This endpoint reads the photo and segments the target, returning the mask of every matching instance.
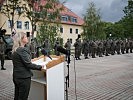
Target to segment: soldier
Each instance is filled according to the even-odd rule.
[[[97,45],[95,41],[92,41],[90,45],[91,47],[91,54],[92,58],[96,58],[96,55],[95,57],[96,53]]]
[[[110,51],[111,55],[114,55],[115,54],[116,44],[115,46],[115,41],[111,40],[110,43]]]
[[[88,59],[89,48],[89,44],[87,40],[83,40],[82,47],[82,52],[84,55],[85,59]]]
[[[105,45],[104,43],[105,49],[105,56],[109,56],[110,50],[110,44],[109,40],[106,40]]]
[[[125,43],[123,39],[121,42],[121,53],[124,54],[125,54]]]
[[[117,40],[116,45],[116,50],[117,54],[120,54],[121,42],[120,40]]]
[[[4,64],[5,56],[4,50],[5,52],[5,43],[2,38],[1,36],[0,38],[0,53],[1,65],[1,70],[6,70],[6,68],[4,68]]]
[[[74,42],[75,52],[75,56],[76,60],[82,60],[80,59],[81,51],[80,53],[81,46],[79,38],[78,40],[77,38],[75,44]]]
[[[129,53],[129,40],[126,40],[125,45],[126,54],[127,53]]]
[[[103,42],[101,41],[99,41],[98,46],[99,51],[98,49],[99,52],[98,53],[99,57],[103,57],[102,54],[103,46]]]
[[[46,51],[49,56],[50,54],[50,49],[51,45],[49,40],[47,39],[45,39],[43,46],[43,47]]]
[[[133,42],[130,38],[129,43],[130,54],[131,52],[132,54],[133,46]]]
[[[36,57],[36,45],[34,39],[31,39],[30,49],[31,53],[32,59]]]
[[[71,53],[71,42],[68,38],[67,41],[64,46],[66,49],[66,51],[67,49],[70,55]],[[66,58],[67,60],[67,56],[66,54]]]
[[[60,43],[58,39],[57,39],[54,45],[54,49],[55,55],[59,56],[60,54],[59,50],[58,52],[57,49],[59,45],[60,47]]]

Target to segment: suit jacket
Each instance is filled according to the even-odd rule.
[[[28,48],[24,47],[19,47],[15,52],[14,51],[12,55],[13,69],[13,77],[16,78],[28,78],[32,76],[33,75],[31,71],[31,69],[36,70],[41,70],[42,66],[40,65],[33,64],[31,61],[31,57],[30,50]]]

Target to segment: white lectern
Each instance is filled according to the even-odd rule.
[[[33,73],[33,75],[31,83],[31,87],[29,95],[29,100],[64,100],[65,96],[64,87],[65,89],[64,84],[64,56],[54,56],[54,55],[50,57],[52,57],[52,61],[51,59],[47,57],[41,56],[38,58],[33,59],[32,62],[36,64],[43,65],[45,65],[44,71],[38,71],[34,70]]]

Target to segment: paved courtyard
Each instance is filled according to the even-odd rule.
[[[70,73],[69,75],[70,79],[68,91],[68,100],[115,100],[133,100],[133,53],[131,54],[118,55],[110,56],[98,57],[96,58],[84,59],[84,57],[81,57],[81,60],[76,60],[74,64],[74,59],[75,58],[71,57],[70,70],[69,68]],[[10,60],[6,60],[6,64],[5,65],[7,70],[0,70],[0,100],[13,100],[13,94],[14,96],[13,90],[14,92],[14,86],[12,80],[12,63]],[[65,69],[67,73],[67,68],[65,65]]]

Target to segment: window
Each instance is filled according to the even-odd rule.
[[[8,28],[11,28],[12,24],[13,26],[13,21],[12,20],[8,20]]]
[[[17,21],[17,27],[18,29],[22,29],[22,22],[21,21]]]
[[[66,16],[62,16],[61,19],[63,21],[68,21],[68,17]]]
[[[21,7],[17,7],[16,10],[17,14],[23,13],[22,12],[22,8]]]
[[[71,17],[71,22],[76,23],[77,23],[77,18]]]
[[[70,33],[72,33],[72,28],[70,28]]]
[[[76,29],[76,34],[78,34],[78,29]]]
[[[27,20],[24,24],[25,29],[29,30],[29,22]]]
[[[60,33],[63,33],[63,28],[61,27],[60,29]]]
[[[70,37],[70,41],[72,45],[72,39]]]

